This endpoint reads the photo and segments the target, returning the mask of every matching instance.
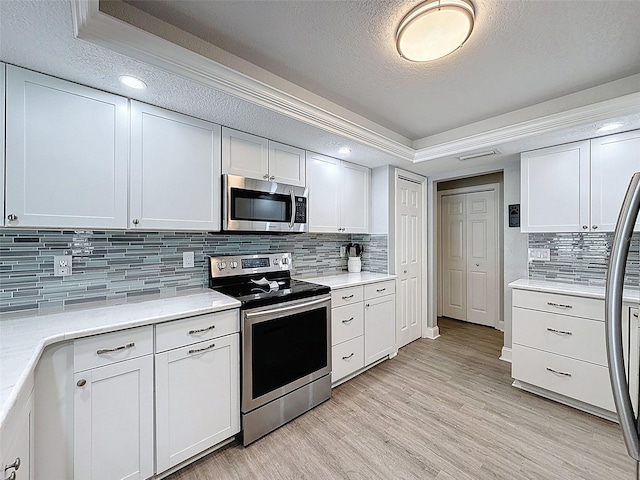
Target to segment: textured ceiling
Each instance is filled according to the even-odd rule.
[[[640,0],[562,1],[475,0],[476,27],[464,47],[448,57],[425,64],[406,62],[397,55],[393,40],[399,19],[418,2],[403,0],[279,0],[206,1],[128,0],[129,4],[363,116],[412,140],[419,139],[618,79],[640,72]]]

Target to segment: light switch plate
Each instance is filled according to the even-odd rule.
[[[346,256],[346,247],[344,246],[340,246],[340,257],[343,258]]]
[[[550,261],[550,249],[540,248],[528,248],[528,261]]]
[[[189,268],[194,267],[194,252],[183,252],[183,268]]]
[[[61,255],[59,256],[54,256],[54,276],[67,276],[72,274],[72,255]]]

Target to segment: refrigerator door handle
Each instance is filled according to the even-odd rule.
[[[619,216],[614,236],[606,282],[605,312],[606,324],[606,342],[610,376],[613,396],[625,443],[630,456],[640,462],[640,441],[637,420],[633,411],[625,369],[623,353],[622,330],[622,302],[625,270],[633,229],[640,210],[640,172],[633,175],[626,194]]]

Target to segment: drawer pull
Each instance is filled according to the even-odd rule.
[[[19,470],[21,463],[20,457],[17,457],[15,461],[11,464],[9,464],[4,467],[4,471],[6,472],[7,470],[12,469]]]
[[[351,317],[351,318],[344,320],[342,320],[342,323],[345,324],[350,324],[354,319],[354,317]]]
[[[563,372],[552,369],[548,367],[546,367],[546,370],[552,373],[564,376],[569,377],[573,376],[569,373]]]
[[[638,312],[634,312],[633,315],[635,318],[638,318],[638,314],[639,316]]]
[[[7,478],[6,476],[6,480],[16,480],[16,474],[15,470],[11,472],[11,473]]]
[[[211,326],[205,328],[193,330],[191,330],[187,333],[190,335],[196,334],[204,332],[211,330],[215,328],[215,325],[211,325]]]
[[[386,286],[385,288],[377,289],[376,288],[376,292],[380,293],[386,291]]]
[[[550,306],[561,308],[565,308],[569,309],[573,308],[572,305],[564,304],[560,304],[552,302],[548,302],[546,303]]]
[[[96,352],[99,355],[110,353],[127,349],[135,347],[135,343],[132,342],[125,345],[110,349],[101,349]]]
[[[188,351],[188,354],[193,354],[203,352],[211,349],[215,347],[215,344],[212,344],[208,346],[203,348],[197,349],[193,349]]]
[[[351,359],[354,355],[354,352],[351,353],[351,354],[347,356],[343,356],[342,358],[343,360],[347,360]]]
[[[572,335],[572,332],[568,331],[564,331],[558,330],[551,328],[547,328],[547,331],[562,335]]]
[[[352,294],[347,296],[342,296],[343,301],[344,300],[348,300],[354,297],[354,295]]]

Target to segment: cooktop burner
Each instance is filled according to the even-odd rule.
[[[329,293],[331,288],[299,280],[291,279],[290,275],[291,265],[291,253],[273,254],[238,256],[210,257],[210,271],[209,286],[216,291],[235,298],[241,302],[241,308],[252,308],[321,295]]]

